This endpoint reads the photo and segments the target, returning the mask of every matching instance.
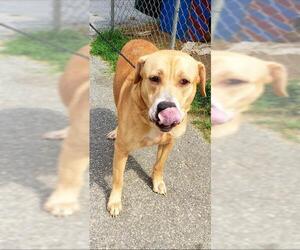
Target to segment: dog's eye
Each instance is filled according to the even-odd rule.
[[[190,83],[191,82],[186,79],[181,79],[180,82],[181,85],[186,85]]]
[[[159,76],[153,76],[149,77],[149,80],[155,83],[159,83],[161,79],[160,78]]]
[[[237,85],[247,83],[247,82],[246,80],[231,78],[233,79],[229,79],[225,80],[225,84],[232,85]]]

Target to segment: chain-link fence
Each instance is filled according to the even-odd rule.
[[[159,47],[168,48],[180,47],[182,44],[190,41],[195,42],[208,43],[210,40],[210,0],[157,0],[153,1],[139,0],[129,0],[125,1],[112,1],[113,6],[113,10],[115,10],[113,24],[121,28],[126,35],[146,38],[156,43]]]
[[[274,60],[283,63],[287,68],[289,72],[289,77],[295,79],[299,79],[300,74],[299,63],[300,45],[299,47],[300,35],[300,0],[232,0],[228,1],[224,0],[213,0],[212,27],[213,39],[213,47],[216,49],[228,49],[256,56],[268,60]]]
[[[52,23],[54,28],[56,29],[65,28],[82,29],[86,31],[88,30],[88,26],[87,25],[89,18],[89,1],[87,0],[52,0],[52,18],[53,22]]]
[[[123,34],[131,38],[140,38],[152,41],[161,49],[172,48],[181,49],[192,54],[193,56],[202,61],[209,67],[210,63],[209,51],[208,49],[211,38],[210,26],[211,15],[211,0],[155,0],[151,1],[143,0],[120,0],[102,1],[92,0],[91,12],[98,12],[94,9],[100,8],[107,13],[100,13],[102,18],[92,18],[96,23],[97,28],[102,29],[117,29],[121,30]]]

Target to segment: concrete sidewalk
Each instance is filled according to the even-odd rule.
[[[93,58],[91,72],[91,130],[90,134],[91,138],[90,191],[90,247],[94,249],[107,248],[123,249],[136,248],[140,249],[144,248],[161,249],[181,248],[197,249],[208,248],[210,244],[210,145],[205,142],[194,129],[190,126],[182,139],[178,140],[166,166],[165,177],[168,192],[166,197],[154,193],[151,188],[150,172],[155,159],[156,148],[147,148],[136,152],[130,157],[125,175],[125,185],[123,195],[123,210],[119,218],[112,219],[106,210],[106,204],[111,186],[112,158],[113,154],[113,142],[106,139],[105,135],[116,126],[115,112],[112,91],[112,82],[111,75],[107,72],[107,66],[98,58]]]

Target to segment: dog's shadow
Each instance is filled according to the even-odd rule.
[[[28,193],[33,192],[39,197],[41,205],[52,190],[51,185],[47,185],[49,177],[56,179],[57,171],[56,167],[61,141],[49,141],[42,139],[42,134],[51,130],[63,128],[67,125],[67,119],[63,114],[48,109],[34,108],[18,108],[14,109],[0,110],[0,137],[1,143],[0,147],[1,157],[0,161],[1,169],[1,179],[0,186],[5,187],[11,184],[22,186],[23,191]]]
[[[90,118],[90,185],[95,183],[103,190],[107,203],[111,188],[111,184],[107,182],[106,178],[112,175],[112,167],[114,148],[114,141],[106,139],[106,135],[116,127],[116,118],[114,114],[111,110],[102,108],[91,109]],[[152,187],[151,178],[147,174],[142,168],[140,164],[131,156],[129,156],[126,167],[125,171],[131,170],[135,171],[138,176],[151,188]]]

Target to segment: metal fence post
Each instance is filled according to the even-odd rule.
[[[115,20],[114,21],[115,17],[115,11],[114,7],[115,3],[114,5],[115,1],[113,0],[111,0],[111,30],[114,30],[114,26]]]
[[[177,30],[178,20],[180,5],[180,0],[176,0],[175,9],[173,18],[172,31],[171,36],[170,49],[174,49],[176,40],[176,36]]]
[[[213,14],[211,16],[211,33],[212,33],[211,36],[213,37],[215,33],[216,28],[219,21],[220,15],[221,12],[224,6],[224,0],[213,0],[212,2]]]
[[[53,16],[52,14],[53,20],[53,27],[55,30],[59,30],[61,26],[61,0],[53,0]]]

